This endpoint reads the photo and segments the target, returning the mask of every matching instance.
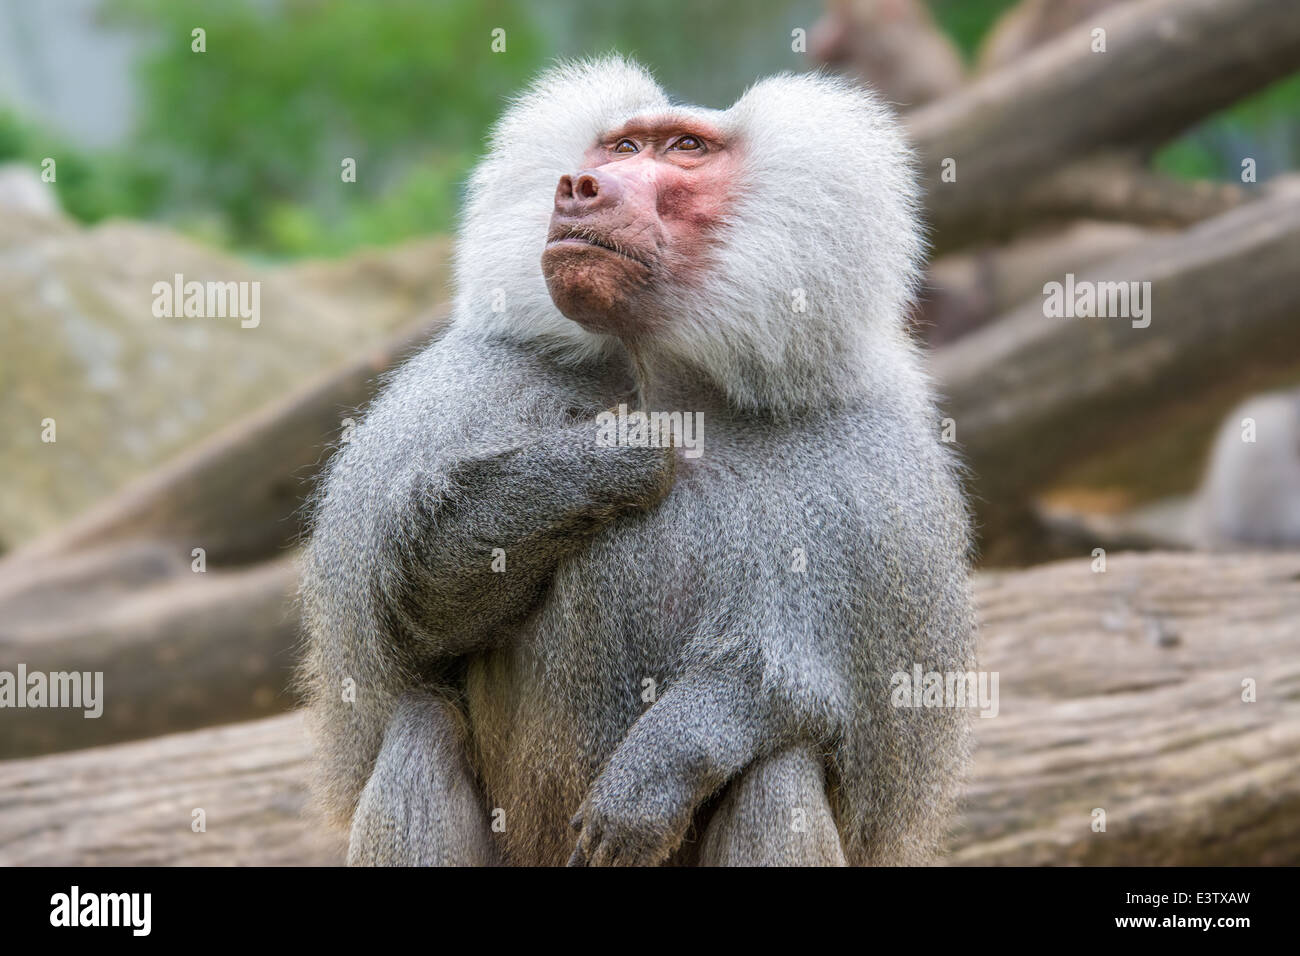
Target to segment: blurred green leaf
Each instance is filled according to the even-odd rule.
[[[111,8],[115,21],[149,34],[153,46],[141,64],[142,121],[132,149],[163,171],[165,205],[180,219],[220,209],[235,244],[270,253],[342,252],[350,236],[378,242],[451,227],[452,203],[429,194],[430,173],[415,168],[430,165],[440,187],[462,175],[505,99],[538,69],[542,53],[525,3],[508,0],[473,2],[289,0],[274,5],[237,0],[195,8],[168,0],[116,0]],[[345,156],[357,161],[357,182],[342,183],[339,165]],[[198,25],[206,30],[206,53],[191,52],[191,30]],[[494,28],[506,30],[506,52],[494,54],[490,45]],[[380,203],[376,210],[362,210],[359,200]],[[421,205],[408,211],[399,204],[414,201]]]

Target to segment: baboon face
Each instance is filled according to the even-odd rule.
[[[701,121],[676,117],[651,117],[632,120],[598,140],[583,156],[584,169],[559,178],[542,266],[552,300],[564,315],[591,331],[634,339],[673,319],[673,288],[696,277],[709,258],[713,238],[731,195],[738,168],[737,149],[719,129]]]

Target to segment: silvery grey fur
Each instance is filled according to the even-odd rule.
[[[822,76],[769,79],[710,122],[750,133],[749,190],[723,236],[712,289],[684,290],[681,326],[635,351],[569,324],[548,302],[538,266],[554,181],[574,169],[592,134],[667,103],[642,69],[618,59],[562,66],[541,79],[504,117],[474,181],[458,254],[456,311],[451,329],[398,372],[328,467],[304,564],[303,601],[309,635],[305,675],[319,752],[318,795],[337,820],[352,824],[351,863],[502,863],[896,864],[928,860],[939,841],[969,753],[966,712],[954,708],[894,708],[889,678],[897,672],[973,670],[974,636],[967,585],[968,523],[953,461],[938,440],[939,419],[903,318],[921,256],[910,161],[895,122],[866,93]],[[652,409],[704,412],[704,456],[692,460],[666,449],[597,446],[592,418],[602,409],[637,400]],[[792,282],[805,291],[808,312],[791,314]],[[506,551],[506,573],[492,572],[493,548]],[[506,312],[489,308],[492,290],[505,290]],[[765,155],[808,142],[800,158]]]

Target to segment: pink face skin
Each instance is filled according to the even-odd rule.
[[[562,313],[588,330],[633,339],[672,319],[672,289],[698,275],[710,252],[710,238],[723,213],[738,167],[738,157],[719,131],[697,121],[676,119],[636,119],[622,126],[586,152],[583,170],[559,179],[542,266],[550,294]]]

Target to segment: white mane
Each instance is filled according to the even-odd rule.
[[[558,177],[581,168],[583,154],[601,135],[634,117],[670,113],[703,114],[744,150],[738,195],[719,236],[719,254],[702,282],[682,286],[674,301],[674,319],[651,348],[713,378],[739,406],[793,410],[859,393],[875,384],[925,394],[904,317],[918,280],[923,244],[916,216],[917,194],[910,153],[897,122],[873,95],[842,80],[816,74],[784,75],[757,82],[726,112],[674,106],[644,68],[618,57],[560,65],[542,75],[495,126],[487,155],[472,177],[456,255],[456,323],[526,338],[574,359],[598,355],[611,345],[605,337],[587,332],[563,316],[551,302],[540,267]]]

